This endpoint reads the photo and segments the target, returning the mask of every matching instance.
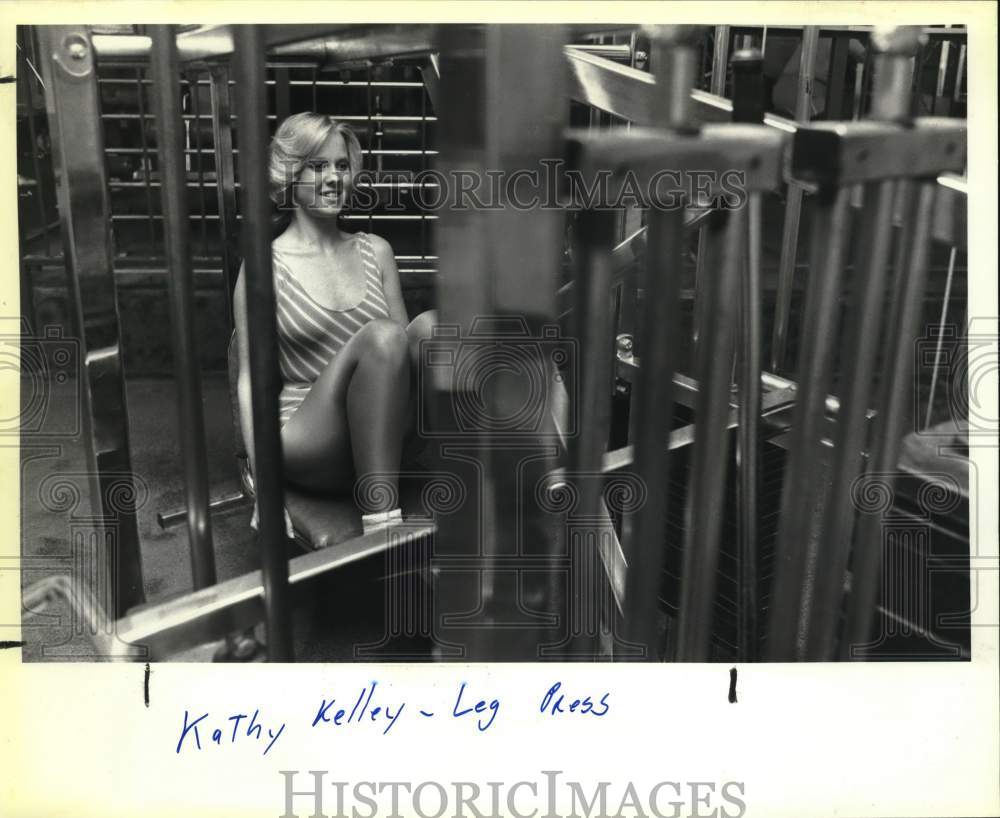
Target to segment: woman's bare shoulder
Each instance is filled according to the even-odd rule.
[[[393,250],[390,243],[384,238],[372,233],[365,233],[377,258],[393,258]]]

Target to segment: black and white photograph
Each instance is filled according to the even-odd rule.
[[[21,383],[19,400],[6,402],[0,444],[16,460],[18,504],[7,555],[19,566],[20,620],[5,637],[22,666],[130,665],[140,715],[167,664],[188,675],[219,664],[242,680],[256,663],[318,663],[368,680],[309,709],[314,730],[357,710],[388,733],[433,720],[434,706],[380,702],[379,666],[495,664],[544,676],[535,709],[548,719],[614,716],[614,694],[577,683],[604,665],[713,666],[720,702],[737,709],[743,677],[761,663],[891,664],[972,667],[979,633],[996,642],[996,477],[977,456],[997,449],[997,303],[996,231],[971,236],[976,60],[972,31],[946,3],[914,7],[900,25],[814,3],[821,13],[754,25],[753,3],[724,25],[690,5],[671,22],[669,3],[601,22],[422,22],[417,3],[399,21],[246,23],[208,23],[176,6],[170,21],[131,5],[87,23],[85,13],[17,25],[8,96],[16,105],[17,256],[20,302],[3,301],[3,368]],[[743,787],[719,777],[709,802],[683,784],[673,815],[763,815]],[[270,773],[274,815],[324,813],[302,764]],[[193,700],[171,716],[170,758],[208,757],[210,727]],[[482,794],[468,813],[459,786],[448,815],[543,814],[544,796]],[[447,706],[486,735],[505,705],[462,684]],[[654,792],[629,785],[638,813],[613,805],[563,815],[659,815]],[[288,750],[289,736],[241,704],[264,728],[256,754]],[[996,175],[996,125],[977,171]],[[975,244],[990,245],[986,268],[972,262]],[[225,721],[223,744],[238,743],[237,727]],[[401,814],[436,814],[412,799]]]
[[[558,660],[689,661],[969,659],[969,434],[978,434],[976,334],[967,324],[966,147],[967,42],[964,27],[759,27],[357,26],[267,28],[129,26],[19,29],[18,175],[22,300],[22,542],[27,660],[149,658],[164,661]]]

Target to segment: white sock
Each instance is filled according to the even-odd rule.
[[[399,507],[388,511],[362,515],[363,534],[368,534],[386,527],[402,519],[401,510]]]

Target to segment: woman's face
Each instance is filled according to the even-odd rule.
[[[296,206],[319,218],[336,218],[345,205],[350,194],[353,178],[346,144],[342,134],[332,133],[321,147],[306,163],[293,186],[293,201]]]

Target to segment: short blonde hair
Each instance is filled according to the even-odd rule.
[[[362,150],[359,140],[350,126],[330,116],[313,112],[301,112],[288,117],[278,127],[270,145],[269,168],[270,199],[280,206],[290,201],[289,190],[307,163],[331,135],[339,132],[344,138],[352,175],[358,175],[362,168]]]

